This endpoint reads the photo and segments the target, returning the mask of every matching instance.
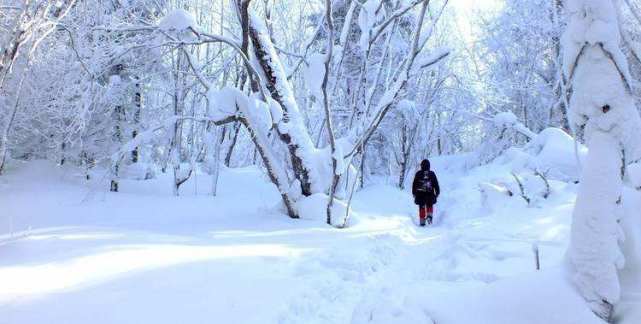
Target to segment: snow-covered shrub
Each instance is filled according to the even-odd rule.
[[[524,142],[524,139],[530,139],[535,135],[523,125],[513,113],[508,111],[499,113],[492,118],[486,121],[486,129],[485,136],[480,147],[476,151],[478,164],[482,164],[489,163],[510,148]]]
[[[483,207],[491,211],[497,208],[504,208],[506,205],[524,207],[524,206],[533,207],[539,206],[544,200],[548,199],[552,191],[550,184],[544,174],[538,173],[522,173],[518,174],[512,171],[511,177],[507,176],[499,180],[491,182],[483,182],[479,183],[478,188],[481,195],[481,203]]]

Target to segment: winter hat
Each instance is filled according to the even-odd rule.
[[[424,159],[421,163],[421,170],[425,171],[429,171],[430,169],[430,161],[428,159]]]

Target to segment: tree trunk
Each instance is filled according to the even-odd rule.
[[[236,10],[241,27],[242,39],[241,50],[245,57],[250,57],[249,52],[249,36],[250,28],[249,26],[250,22],[249,13],[248,11],[251,0],[236,0]],[[258,81],[253,78],[250,74],[245,71],[249,70],[248,62],[244,62],[246,69],[241,71],[240,76],[240,85],[243,89],[248,78],[250,83],[250,88],[252,92],[257,92],[259,87]]]
[[[641,146],[638,141],[641,136],[641,120],[631,92],[630,79],[627,63],[618,43],[620,33],[617,23],[617,2],[610,0],[585,0],[574,4],[581,9],[571,14],[569,26],[576,26],[566,30],[564,49],[564,72],[572,91],[569,108],[570,121],[573,129],[583,129],[589,151],[582,171],[580,184],[574,209],[570,241],[567,254],[571,272],[571,279],[594,313],[606,321],[611,322],[614,306],[620,301],[621,289],[618,270],[622,268],[625,261],[620,245],[623,241],[623,229],[619,226],[624,210],[622,206],[623,177],[627,164],[641,161]],[[609,33],[585,34],[596,26]],[[603,24],[609,24],[605,30]]]
[[[409,151],[407,148],[407,127],[403,126],[401,130],[401,149],[400,172],[398,186],[400,190],[404,189],[405,178],[406,176],[409,157]]]
[[[174,179],[173,184],[173,192],[175,196],[179,195],[180,186],[190,178],[193,172],[194,171],[190,168],[186,175],[181,169],[181,165],[183,160],[183,119],[179,118],[175,122],[170,148],[170,158],[172,162]],[[184,59],[186,54],[181,51],[178,51],[176,60],[176,64],[174,74],[175,81],[173,98],[174,112],[174,116],[183,116],[184,112],[186,85],[186,80],[184,75],[182,75],[184,67],[186,69],[186,63]]]
[[[0,133],[0,175],[2,175],[5,166],[6,160],[8,153],[8,140],[9,134],[15,120],[16,114],[19,107],[23,81],[25,80],[23,75],[19,84],[18,90],[18,94],[11,114],[6,122],[3,126],[2,133]]]
[[[258,152],[262,159],[270,179],[274,183],[278,189],[287,211],[289,217],[296,219],[300,217],[295,207],[294,201],[290,196],[290,191],[288,187],[286,172],[278,163],[276,156],[270,151],[267,138],[256,130],[246,119],[241,119],[241,121],[248,131],[252,140],[253,141]]]
[[[117,105],[114,112],[115,116],[115,122],[113,138],[118,145],[122,145],[122,126],[121,124],[124,119],[123,116],[124,110],[122,105]],[[120,166],[121,162],[119,158],[117,161],[112,162],[111,171],[110,192],[119,192],[119,186]]]
[[[315,169],[313,158],[315,148],[305,125],[290,84],[286,77],[283,67],[269,36],[265,34],[256,17],[251,17],[249,27],[249,34],[252,42],[254,55],[265,78],[264,82],[273,100],[279,103],[283,111],[283,117],[276,130],[282,143],[287,146],[295,177],[300,182],[302,195],[308,196],[315,192],[322,192],[327,188],[319,188],[313,183],[310,173]],[[281,126],[285,126],[286,132],[281,131]]]
[[[328,83],[329,79],[331,62],[333,53],[334,31],[332,15],[332,0],[325,0],[325,18],[327,26],[327,42],[324,65],[324,74],[322,84],[321,86],[326,125],[329,139],[331,153],[332,169],[332,180],[329,191],[329,198],[326,210],[326,222],[328,225],[332,225],[332,210],[335,198],[335,194],[340,178],[339,170],[337,170],[339,157],[342,161],[343,156],[337,156],[337,151],[335,135],[332,120],[330,104],[328,96]]]
[[[132,139],[136,138],[138,134],[138,127],[140,126],[140,122],[142,105],[142,94],[141,85],[137,77],[136,78],[134,98],[134,106],[133,123],[134,128],[132,132]],[[131,163],[138,163],[140,154],[138,145],[131,151]]]
[[[230,167],[231,163],[231,160],[234,149],[237,142],[238,137],[240,129],[240,124],[236,123],[234,126],[234,134],[232,138],[232,141],[229,146],[226,154],[224,162],[226,167]]]

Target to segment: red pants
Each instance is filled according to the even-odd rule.
[[[427,216],[430,216],[430,218],[433,214],[433,206],[419,206],[419,216],[421,223],[424,223]]]

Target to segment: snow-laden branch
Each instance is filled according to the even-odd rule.
[[[74,37],[70,29],[66,26],[62,24],[59,24],[58,27],[65,31],[68,35],[70,40],[70,46],[75,54],[76,58],[80,63],[83,69],[93,79],[95,78],[95,75],[88,69],[87,65],[82,58],[78,52],[74,38]]]
[[[231,115],[220,119],[205,117],[181,116],[173,116],[166,119],[156,125],[151,127],[144,131],[138,133],[136,137],[125,143],[111,156],[112,161],[120,161],[135,148],[144,144],[156,137],[156,133],[158,132],[172,129],[178,121],[185,120],[190,120],[195,122],[210,123],[217,125],[222,125],[236,121],[241,117],[238,116]]]
[[[450,55],[450,50],[448,49],[442,49],[439,51],[437,51],[433,54],[427,58],[423,60],[420,64],[420,69],[424,69],[429,67],[438,63]]]
[[[54,2],[48,2],[46,7],[44,3],[34,4],[35,8],[31,8],[29,3],[25,1],[25,6],[20,9],[22,11],[17,17],[14,28],[11,30],[9,38],[7,42],[8,46],[0,51],[0,88],[2,88],[7,77],[12,70],[13,65],[15,64],[24,45],[31,42],[30,56],[37,49],[42,41],[49,36],[59,23],[69,12],[75,4],[76,0],[67,0],[55,2],[56,8],[51,14],[50,9]]]
[[[201,28],[197,26],[193,20],[181,15],[172,15],[170,14],[156,26],[134,26],[123,30],[130,29],[136,31],[146,31],[157,32],[163,35],[167,40],[164,44],[178,47],[186,56],[188,63],[194,72],[199,82],[206,90],[210,90],[212,86],[200,72],[196,66],[193,57],[184,47],[188,45],[196,46],[211,43],[220,43],[225,44],[232,48],[241,59],[248,73],[262,84],[261,79],[264,77],[256,69],[246,54],[241,47],[242,45],[239,41],[233,38],[215,34],[203,32]],[[263,87],[259,87],[258,90],[265,101],[267,97]]]
[[[316,27],[315,31],[313,33],[311,38],[307,41],[302,55],[300,55],[298,62],[294,65],[286,79],[290,79],[294,74],[306,60],[307,55],[311,47],[316,39],[320,36],[324,22],[325,22],[325,18],[323,17]]]
[[[362,149],[364,143],[366,143],[374,133],[395,102],[399,100],[400,95],[407,85],[411,72],[414,67],[415,61],[421,50],[421,33],[423,24],[430,1],[426,1],[419,1],[413,6],[422,2],[422,7],[415,24],[416,30],[414,33],[410,49],[401,65],[402,70],[398,75],[393,83],[382,96],[374,111],[374,114],[364,123],[365,127],[363,132],[355,141],[350,151],[344,157],[349,158]],[[430,27],[430,31],[442,16],[437,16],[432,22]]]
[[[512,129],[528,138],[528,140],[531,140],[537,135],[533,132],[522,123],[518,119],[512,112],[501,112],[490,118],[479,115],[474,115],[478,118],[491,123],[495,125],[498,129]]]
[[[428,4],[431,0],[413,0],[409,3],[404,5],[397,9],[388,17],[381,23],[373,27],[370,32],[370,36],[368,41],[370,46],[381,36],[390,25],[391,23],[409,11],[417,6],[422,3]]]

